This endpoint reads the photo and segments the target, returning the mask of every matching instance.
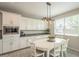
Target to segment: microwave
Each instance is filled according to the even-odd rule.
[[[17,26],[3,26],[3,34],[19,34],[19,27]]]

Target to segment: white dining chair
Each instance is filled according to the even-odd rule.
[[[31,43],[31,53],[32,57],[38,57],[43,56],[44,58],[45,52],[43,51],[37,50],[34,43]]]
[[[61,55],[62,57],[67,55],[67,51],[69,39],[67,39],[64,41],[63,42],[61,49]]]
[[[61,48],[61,44],[58,44],[54,43],[54,48],[50,51],[49,55],[50,53],[50,56],[56,57],[60,57]]]

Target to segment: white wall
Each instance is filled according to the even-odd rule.
[[[79,8],[74,10],[61,14],[54,17],[52,18],[54,19],[58,19],[64,17],[73,16],[71,15],[79,14]]]
[[[79,37],[77,36],[66,36],[60,35],[56,35],[56,37],[68,39],[70,39],[68,44],[68,48],[72,49],[79,52]]]

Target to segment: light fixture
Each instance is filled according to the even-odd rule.
[[[48,2],[46,3],[47,7],[47,16],[42,18],[42,20],[45,20],[43,21],[47,22],[48,26],[48,30],[50,34],[50,31],[51,33],[50,28],[52,22],[51,19],[52,21],[51,12],[51,3]]]
[[[47,20],[47,21],[51,20],[51,3],[48,2],[46,3],[47,7],[47,16],[42,18],[44,19],[42,20]]]

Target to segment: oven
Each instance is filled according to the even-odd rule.
[[[19,34],[19,26],[3,26],[3,34]]]

